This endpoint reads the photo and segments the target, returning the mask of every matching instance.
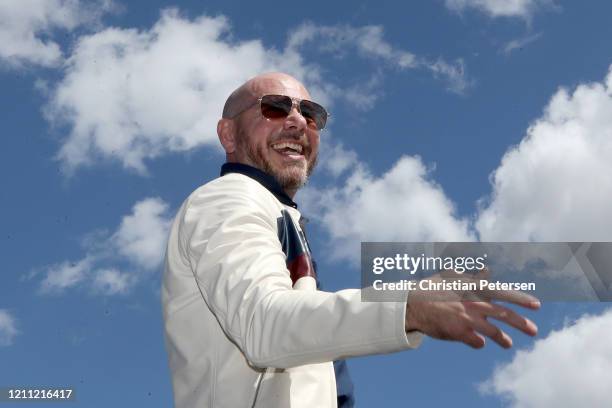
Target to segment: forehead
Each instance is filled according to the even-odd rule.
[[[268,94],[274,94],[285,95],[300,99],[310,99],[310,95],[304,86],[295,79],[291,78],[279,77],[281,78],[260,78],[254,81],[252,85],[252,94],[258,97]]]

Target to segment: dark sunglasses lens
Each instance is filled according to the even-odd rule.
[[[277,95],[267,95],[262,97],[261,102],[261,112],[264,117],[272,119],[282,118],[288,116],[291,110],[292,106],[292,102],[291,98],[287,96]]]
[[[300,109],[301,113],[306,119],[308,123],[320,130],[324,128],[326,124],[327,118],[327,111],[320,105],[314,102],[306,100],[302,100],[300,104]]]

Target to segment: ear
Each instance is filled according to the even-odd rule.
[[[223,118],[218,121],[217,128],[217,133],[220,141],[227,155],[234,153],[236,149],[236,143],[234,129],[234,124],[233,120],[229,119],[223,119]]]

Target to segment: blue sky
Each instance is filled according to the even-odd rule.
[[[170,406],[172,398],[162,330],[160,299],[161,264],[168,225],[179,205],[193,189],[216,176],[223,161],[214,127],[228,92],[260,71],[285,70],[301,79],[334,116],[323,134],[320,166],[296,200],[311,221],[309,235],[325,288],[335,290],[359,285],[359,241],[462,241],[612,241],[612,53],[609,46],[611,5],[604,1],[570,2],[539,0],[447,0],[407,2],[367,1],[340,4],[314,1],[297,7],[285,2],[209,2],[34,0],[0,3],[0,116],[3,126],[0,153],[1,206],[0,224],[5,279],[0,288],[0,386],[70,386],[76,389],[78,403],[65,406]],[[463,345],[427,340],[417,351],[353,359],[349,363],[359,406],[606,406],[610,379],[599,374],[612,368],[612,349],[608,340],[612,319],[607,304],[545,303],[540,312],[528,314],[541,328],[536,340],[514,332],[515,347],[508,351],[491,344],[477,352]]]

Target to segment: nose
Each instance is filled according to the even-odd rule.
[[[305,131],[307,126],[307,122],[303,115],[300,112],[297,104],[294,103],[290,112],[285,121],[284,125],[285,129],[292,129],[297,130],[301,132]]]

